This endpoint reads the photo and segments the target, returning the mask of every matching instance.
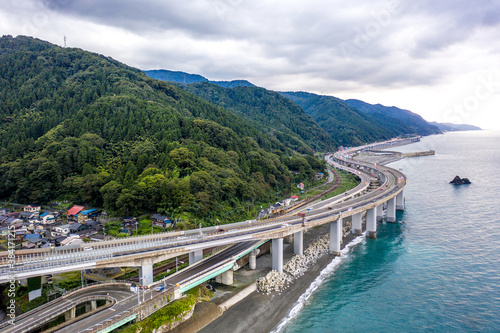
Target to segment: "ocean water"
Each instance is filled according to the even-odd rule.
[[[293,311],[281,324],[279,331],[289,333],[302,332],[500,332],[500,132],[481,131],[451,133],[426,137],[421,142],[395,149],[404,152],[434,149],[437,155],[401,160],[390,165],[395,168],[401,168],[408,178],[408,184],[405,189],[406,207],[405,212],[397,212],[397,224],[379,222],[376,240],[358,239],[357,244],[348,249],[327,268]],[[470,178],[472,185],[454,186],[448,183],[457,175]]]

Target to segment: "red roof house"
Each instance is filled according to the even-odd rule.
[[[84,209],[84,206],[78,206],[77,205],[73,206],[70,210],[69,208],[68,214],[68,217],[72,216],[76,216],[78,213]]]

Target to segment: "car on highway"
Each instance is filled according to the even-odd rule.
[[[283,223],[281,226],[281,228],[285,228],[291,225],[288,224],[290,223]]]
[[[159,285],[159,286],[155,288],[155,291],[159,292],[164,290],[165,289],[165,285]]]

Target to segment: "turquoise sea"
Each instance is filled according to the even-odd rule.
[[[302,301],[282,323],[279,331],[288,333],[305,332],[500,332],[500,132],[484,131],[470,131],[423,137],[421,142],[394,149],[405,152],[435,149],[436,155],[401,160],[390,165],[403,171],[408,176],[408,184],[405,190],[406,208],[404,212],[398,212],[396,224],[379,222],[376,240],[362,238],[331,265],[311,288],[316,290],[303,296]],[[472,185],[454,186],[448,183],[457,175],[470,178]]]

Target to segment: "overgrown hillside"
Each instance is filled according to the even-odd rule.
[[[275,92],[258,87],[239,86],[232,88],[224,88],[213,83],[195,83],[182,87],[212,103],[221,106],[243,117],[270,136],[274,137],[289,147],[302,153],[314,150],[326,151],[334,149],[336,145],[330,136],[306,113],[294,103]]]
[[[393,137],[399,133],[384,126],[374,119],[356,109],[349,106],[339,99],[331,96],[325,96],[304,92],[280,92],[284,97],[288,98],[301,107],[307,113],[335,140],[341,145],[346,146],[352,146],[361,145],[370,142],[384,140]]]
[[[289,169],[297,170],[306,181],[323,168],[323,163],[311,157],[303,157],[292,153],[276,138],[265,134],[243,118],[170,84],[149,78],[139,70],[126,66],[110,58],[77,49],[62,48],[33,38],[4,36],[0,41],[0,199],[18,202],[46,203],[54,199],[69,199],[76,203],[96,206],[120,214],[134,214],[159,211],[171,214],[188,214],[207,220],[217,217],[227,220],[242,218],[251,204],[269,200],[282,190],[290,188],[291,175]]]
[[[350,99],[345,101],[349,105],[365,113],[378,120],[382,124],[397,131],[401,134],[413,134],[424,135],[439,134],[441,133],[440,129],[424,120],[421,116],[410,111],[391,106],[393,107],[387,107],[380,104],[371,104],[355,99]]]

